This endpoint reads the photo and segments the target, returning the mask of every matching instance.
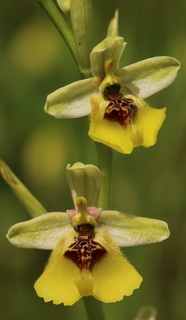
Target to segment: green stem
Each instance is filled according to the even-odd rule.
[[[103,210],[107,209],[107,211],[110,207],[111,193],[111,182],[112,162],[112,149],[100,143],[96,143],[97,152],[98,158],[98,166],[102,174],[102,182],[100,196],[99,205]]]
[[[73,32],[77,50],[78,51],[79,65],[79,71],[83,79],[84,78],[88,78],[92,76],[90,66],[91,39],[92,31],[92,0],[71,0],[70,5],[70,13]]]
[[[41,204],[31,193],[17,177],[12,171],[6,164],[5,162],[0,159],[0,174],[1,174],[3,178],[10,187],[15,194],[26,209],[29,213],[32,218],[36,217],[43,214],[47,212],[46,210]]]
[[[84,300],[85,307],[88,315],[88,319],[91,320],[96,320],[101,319],[99,320],[104,320],[105,318],[102,307],[102,303],[94,298],[90,296],[89,297],[85,297]]]
[[[66,23],[61,14],[60,9],[56,6],[52,0],[37,0],[37,1],[46,12],[50,18],[51,19],[66,43],[74,58],[77,65],[78,66],[79,66],[78,53],[76,47],[74,38],[73,34],[71,30]]]

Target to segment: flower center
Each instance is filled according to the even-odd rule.
[[[75,230],[78,234],[79,235],[73,239],[76,241],[69,246],[67,250],[64,254],[64,256],[74,262],[80,270],[85,269],[92,271],[93,268],[96,262],[103,258],[103,257],[106,253],[107,252],[105,248],[95,241],[94,240],[94,226],[90,224],[81,224],[83,225],[79,225],[74,228]]]
[[[120,92],[120,84],[114,84],[109,86],[104,89],[104,96],[105,100],[110,101],[109,105],[107,106],[105,110],[104,119],[111,121],[117,122],[123,126],[127,126],[127,125],[132,123],[138,107],[137,106],[135,102],[131,99],[129,98],[125,98]]]

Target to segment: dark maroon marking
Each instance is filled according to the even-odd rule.
[[[91,225],[87,224],[82,227],[86,229],[79,231],[78,230],[78,235],[74,240],[76,241],[69,246],[67,250],[64,254],[64,256],[74,262],[80,270],[85,269],[92,271],[93,268],[96,262],[100,261],[104,256],[107,252],[105,248],[95,241],[93,240],[94,234],[92,229],[87,230],[89,226],[93,226]]]
[[[123,126],[125,126],[132,123],[137,110],[137,106],[135,102],[132,99],[126,98],[120,93],[120,86],[119,84],[115,84],[105,88],[104,93],[104,97],[107,101],[111,101],[110,102],[105,111],[104,118],[110,121],[112,121],[117,122]]]

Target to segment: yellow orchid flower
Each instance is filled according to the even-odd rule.
[[[90,126],[88,134],[94,140],[104,144],[124,154],[130,154],[134,147],[140,146],[149,147],[156,143],[158,132],[165,118],[165,114],[166,108],[160,109],[151,109],[143,99],[148,97],[170,85],[174,80],[180,67],[180,63],[176,59],[165,56],[151,58],[132,64],[121,69],[118,66],[120,58],[126,45],[123,38],[119,36],[117,31],[118,21],[117,13],[109,25],[107,37],[95,47],[90,54],[91,70],[93,77],[75,82],[59,89],[47,96],[45,107],[45,111],[57,118],[76,118],[88,115],[90,114]]]
[[[158,220],[139,217],[121,212],[108,210],[102,211],[102,209],[97,207],[101,182],[101,174],[98,168],[92,165],[85,165],[81,163],[77,163],[72,166],[67,165],[67,180],[70,187],[75,208],[66,212],[58,212],[46,213],[27,221],[19,223],[11,227],[8,232],[7,237],[12,244],[18,247],[44,249],[53,250],[48,263],[42,274],[36,282],[34,286],[38,296],[43,297],[45,302],[52,301],[56,304],[72,305],[82,297],[92,295],[97,299],[107,303],[119,301],[125,296],[131,295],[135,289],[139,288],[142,278],[135,269],[122,254],[119,247],[130,246],[158,242],[166,239],[169,235],[169,231],[166,223],[162,221]]]

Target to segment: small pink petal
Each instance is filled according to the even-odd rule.
[[[92,207],[88,207],[87,210],[88,214],[94,217],[97,222],[100,218],[100,216],[102,209],[103,208]]]
[[[70,219],[72,219],[74,216],[78,214],[78,210],[76,209],[70,209],[72,210],[68,210],[66,211]]]

